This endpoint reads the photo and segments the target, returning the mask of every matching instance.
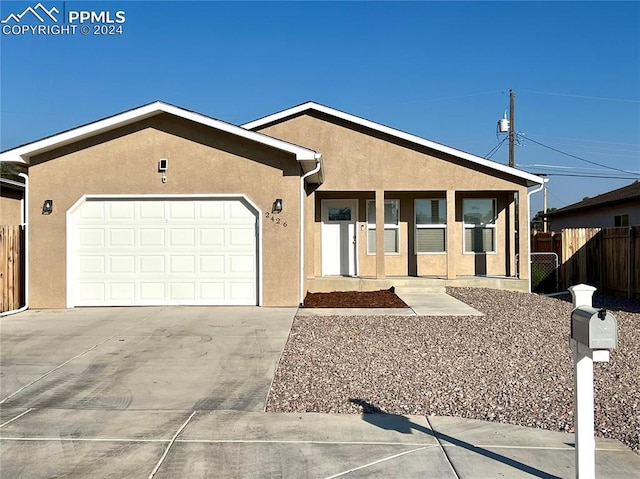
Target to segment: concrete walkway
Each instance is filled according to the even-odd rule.
[[[2,479],[59,477],[196,478],[379,478],[396,479],[425,478],[574,478],[574,435],[449,417],[399,416],[395,415],[283,414],[225,410],[209,411],[34,409],[13,409],[2,414],[16,419],[2,425]],[[615,440],[597,440],[596,478],[628,479],[640,472],[640,457]]]
[[[346,478],[574,478],[574,435],[459,418],[364,414],[263,413],[266,396],[296,310],[279,308],[114,308],[47,311],[31,311],[0,319],[0,475],[1,479],[66,477],[71,478],[317,478],[321,479]],[[631,478],[640,471],[640,457],[615,440],[597,440],[596,469],[597,478]]]

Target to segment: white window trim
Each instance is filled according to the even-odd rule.
[[[416,218],[417,210],[416,206],[418,201],[432,201],[436,200],[445,202],[445,212],[447,207],[446,198],[416,198],[414,201],[414,249],[416,255],[447,255],[447,223],[437,224],[431,224],[419,225]],[[443,229],[445,236],[444,251],[440,252],[421,252],[417,251],[417,235],[418,229]]]
[[[462,240],[462,251],[464,255],[477,255],[481,254],[486,255],[498,255],[498,236],[497,238],[498,207],[497,198],[487,198],[469,197],[462,199],[463,203],[462,210],[463,225]],[[494,212],[496,216],[493,223],[482,225],[483,228],[494,228],[494,251],[481,252],[465,251],[465,232],[467,229],[474,228],[479,225],[464,223],[464,201],[468,199],[472,200],[475,199],[487,199],[493,201],[494,208]]]
[[[397,202],[398,220],[398,224],[384,224],[384,229],[395,229],[399,232],[397,234],[398,242],[398,252],[384,252],[385,256],[397,256],[401,254],[400,225],[400,199],[384,199],[384,202]],[[367,256],[376,256],[376,253],[370,253],[369,248],[369,230],[376,230],[375,220],[372,226],[369,221],[369,203],[374,203],[375,205],[375,200],[366,200],[366,206],[365,204],[366,212],[366,243],[366,252]]]

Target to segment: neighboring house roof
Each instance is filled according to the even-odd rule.
[[[284,151],[294,154],[299,162],[308,162],[312,165],[307,165],[304,170],[312,169],[316,165],[316,161],[321,159],[321,155],[312,150],[231,124],[163,102],[158,101],[105,118],[88,124],[65,131],[0,153],[0,161],[29,163],[30,158],[38,154],[53,150],[62,146],[148,118],[161,114],[166,113],[222,131]]]
[[[553,217],[560,216],[583,210],[616,205],[626,203],[632,201],[640,201],[640,182],[636,181],[630,185],[611,191],[602,194],[591,198],[586,198],[581,201],[557,210],[547,213],[546,217]]]
[[[543,183],[544,179],[538,176],[459,150],[434,142],[412,134],[390,127],[329,107],[310,101],[241,125],[245,128],[252,130],[288,119],[302,114],[310,110],[320,112],[376,131],[422,146],[469,161],[476,164],[526,180],[527,187]]]

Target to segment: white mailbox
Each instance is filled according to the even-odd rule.
[[[617,347],[617,321],[615,317],[604,309],[600,309],[587,306],[579,306],[571,313],[571,338],[593,350],[613,349]]]

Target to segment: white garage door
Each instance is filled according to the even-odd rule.
[[[257,239],[256,216],[243,199],[87,199],[69,215],[68,294],[68,306],[165,305],[257,305]]]

